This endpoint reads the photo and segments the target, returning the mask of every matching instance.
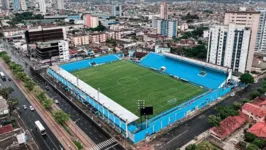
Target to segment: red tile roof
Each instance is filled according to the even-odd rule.
[[[242,106],[242,110],[243,109],[251,113],[256,116],[261,117],[262,117],[266,116],[266,110],[256,105],[250,103],[246,103]]]
[[[220,126],[214,127],[210,129],[210,130],[216,134],[216,136],[220,137],[223,140],[224,139],[231,134],[237,129],[243,125],[247,120],[248,119],[247,116],[240,112],[240,115],[236,116],[230,116],[220,122]]]
[[[248,133],[249,132],[257,136],[258,137],[266,138],[266,123],[259,122],[257,123],[250,128],[248,129]]]
[[[9,125],[2,126],[0,129],[0,134],[6,133],[12,131],[13,131],[13,129],[12,124],[7,124]]]

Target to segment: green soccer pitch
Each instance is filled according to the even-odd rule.
[[[154,106],[154,116],[155,116],[178,105],[183,103],[188,100],[202,93],[206,92],[206,90],[197,86],[178,80],[172,78],[166,75],[161,74],[155,71],[141,67],[134,63],[122,60],[111,63],[93,67],[86,69],[70,72],[74,75],[77,76],[82,80],[96,89],[100,88],[100,91],[107,96],[128,110],[138,116],[139,116],[139,113],[137,104],[138,100],[145,100],[145,106]]]

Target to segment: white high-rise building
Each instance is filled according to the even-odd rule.
[[[266,8],[257,8],[256,10],[260,12],[260,15],[258,29],[257,34],[255,47],[255,51],[266,53]]]
[[[59,57],[60,61],[65,61],[69,60],[69,42],[64,40],[60,40],[58,43],[59,51]]]
[[[116,5],[112,5],[112,16],[122,16],[122,6],[117,4]]]
[[[41,13],[46,14],[46,5],[45,0],[38,0],[39,4],[38,2],[39,6],[39,8]]]
[[[64,0],[57,0],[57,5],[59,10],[63,10],[64,8]]]
[[[230,68],[234,71],[238,72],[245,73],[247,69],[247,62],[250,56],[248,55],[249,53],[249,49],[252,33],[250,28],[245,27],[245,25],[238,25],[230,23],[229,25],[216,25],[211,27],[209,31],[208,49],[207,56],[207,62],[218,65]]]
[[[26,9],[27,11],[27,5],[25,0],[20,0],[20,6],[21,10],[25,11]]]
[[[2,8],[2,10],[9,10],[10,9],[10,5],[9,0],[1,0]]]

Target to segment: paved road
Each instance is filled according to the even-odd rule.
[[[216,114],[215,107],[212,107],[194,118],[184,123],[172,130],[160,139],[160,140],[162,144],[161,145],[157,145],[157,149],[162,150],[174,150],[181,147],[187,143],[191,140],[196,136],[211,128],[211,127],[207,120],[208,116],[212,114]],[[220,103],[215,106],[219,106],[232,105],[232,103],[236,101],[240,101],[241,99],[246,98],[253,92],[253,90],[258,88],[261,84],[261,82],[257,82],[259,83],[254,84],[248,88],[248,90],[237,92],[234,97],[229,97],[224,100]]]
[[[39,148],[42,150],[59,150],[63,147],[47,126],[43,121],[39,115],[34,111],[30,111],[29,109],[25,110],[23,109],[23,105],[30,106],[30,104],[23,94],[14,83],[13,81],[4,81],[0,79],[1,88],[2,87],[11,87],[15,90],[14,91],[11,95],[11,97],[15,97],[18,98],[19,102],[19,104],[18,106],[20,110],[20,116],[29,130],[31,130],[31,132],[33,135],[35,140],[38,144]],[[45,127],[47,134],[46,136],[43,136],[39,133],[35,127],[34,123],[36,120],[40,120],[44,127]],[[0,70],[1,71],[3,71],[1,67]]]
[[[52,98],[58,100],[59,102],[58,106],[65,112],[69,113],[71,115],[71,119],[75,122],[77,120],[79,120],[75,123],[91,138],[94,143],[98,144],[99,147],[103,147],[104,149],[117,150],[124,150],[124,148],[120,145],[110,136],[97,125],[93,123],[93,121],[88,118],[84,116],[78,111],[77,112],[76,108],[69,104],[68,100],[65,99],[50,87],[48,86],[47,94]],[[45,84],[41,79],[34,75],[34,73],[30,70],[28,65],[26,65],[24,59],[26,58],[20,58],[22,57],[18,54],[14,53],[15,54],[10,53],[11,49],[10,45],[5,45],[5,48],[9,50],[9,54],[12,54],[12,58],[15,62],[20,64],[24,67],[27,74],[31,76],[35,82],[37,82],[44,90],[46,86]]]

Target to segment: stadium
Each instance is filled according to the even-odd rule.
[[[232,85],[227,83],[231,81],[231,70],[227,68],[184,57],[168,53],[159,54],[151,52],[137,62],[125,59],[120,55],[113,54],[90,59],[63,64],[59,66],[52,66],[46,71],[50,76],[57,81],[70,93],[83,103],[87,105],[98,115],[111,126],[132,142],[136,143],[160,131],[166,127],[180,120],[195,111],[203,107],[216,100],[220,97],[231,91]],[[142,105],[153,107],[153,114],[143,118],[140,114],[140,101]]]

